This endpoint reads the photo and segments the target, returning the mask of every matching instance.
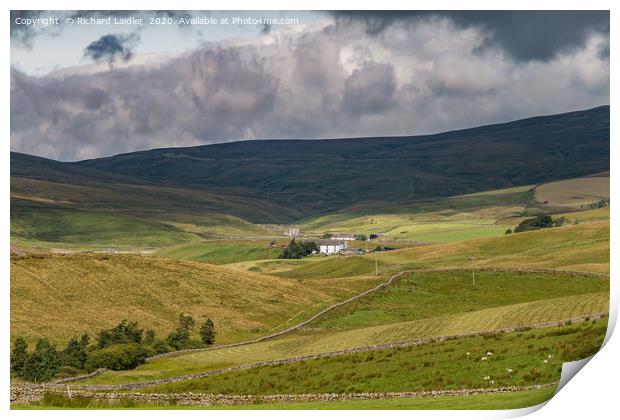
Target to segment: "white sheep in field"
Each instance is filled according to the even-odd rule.
[[[485,354],[488,356],[493,356],[493,353],[489,351]]]
[[[547,361],[549,360],[545,359],[544,358],[543,363],[547,364],[549,362]]]
[[[483,357],[482,356],[481,361],[486,361],[487,359],[487,357]]]
[[[513,370],[510,368],[508,368],[506,369],[508,373],[513,373]]]
[[[482,379],[485,381],[488,381],[490,378],[490,376],[486,376]]]

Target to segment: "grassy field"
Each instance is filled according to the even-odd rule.
[[[218,332],[217,342],[223,343],[271,332],[274,327],[282,327],[303,320],[329,304],[365,290],[378,282],[378,278],[357,278],[343,283],[329,280],[317,281],[307,285],[302,282],[276,277],[259,275],[201,263],[177,261],[163,258],[126,255],[72,255],[66,256],[35,255],[11,258],[11,336],[24,336],[30,340],[40,337],[47,337],[58,343],[83,332],[95,333],[102,328],[111,327],[123,319],[138,320],[143,327],[152,328],[159,334],[169,333],[182,311],[199,318],[208,316],[214,319]]]
[[[333,311],[313,323],[313,326],[324,328],[347,329],[441,316],[475,311],[487,308],[566,296],[609,291],[609,282],[607,278],[562,275],[541,273],[489,272],[479,272],[475,274],[475,289],[472,285],[472,273],[468,271],[451,271],[449,272],[422,272],[400,277],[393,285]]]
[[[356,234],[381,234],[381,241],[451,242],[480,237],[496,236],[504,233],[505,229],[495,223],[499,219],[510,218],[522,213],[527,200],[529,187],[520,187],[504,190],[491,191],[418,203],[395,208],[390,211],[377,212],[376,210],[354,211],[347,213],[336,213],[312,218],[302,222],[302,231],[312,233],[341,232],[352,232]]]
[[[45,204],[21,201],[16,205],[11,205],[11,230],[12,242],[18,245],[45,246],[70,246],[79,247],[96,245],[100,247],[116,247],[120,248],[133,247],[148,248],[173,245],[198,239],[195,235],[180,230],[172,226],[125,215],[102,212],[92,212],[64,207],[52,206]]]
[[[270,241],[240,241],[230,240],[228,241],[216,241],[202,242],[166,248],[157,252],[157,255],[173,259],[204,262],[215,264],[228,264],[243,261],[261,260],[277,258],[282,250],[277,248],[272,248],[268,247]]]
[[[232,348],[210,350],[154,360],[131,371],[109,372],[86,381],[88,383],[123,383],[144,381],[164,377],[170,377],[247,363],[330,352],[376,344],[390,343],[398,341],[461,334],[476,333],[510,327],[531,325],[543,322],[556,321],[608,311],[610,296],[606,293],[593,294],[572,296],[493,308],[461,314],[436,317],[427,319],[374,326],[344,331],[306,330],[277,339],[269,341]]]
[[[332,257],[314,257],[307,259],[307,263],[297,266],[290,270],[281,272],[278,274],[290,278],[304,279],[313,278],[329,278],[354,276],[375,274],[375,262],[361,256],[334,256]],[[383,262],[380,266],[383,267]]]
[[[152,405],[126,399],[111,403],[97,401],[89,399],[61,397],[54,395],[47,398],[39,404],[27,405],[11,405],[11,409],[22,410],[84,409],[165,409],[180,410],[184,409],[239,410],[444,410],[484,410],[512,409],[529,407],[543,403],[552,398],[555,391],[555,386],[549,386],[527,391],[461,396],[401,398],[378,400],[344,401],[297,403],[275,404],[270,403],[241,405],[187,406],[177,405],[172,397],[168,405]]]
[[[577,178],[542,184],[536,188],[535,197],[538,202],[543,203],[548,206],[565,206],[578,207],[582,205],[587,205],[598,201],[602,199],[609,199],[610,195],[610,177],[586,177],[584,178]]]
[[[534,267],[609,273],[609,242],[610,238],[609,221],[601,221],[521,233],[492,238],[464,241],[452,244],[432,245],[378,253],[377,258],[388,267],[428,268],[457,267]],[[374,262],[374,255],[366,255],[361,257]]]
[[[188,380],[144,388],[140,392],[197,392],[218,394],[253,395],[320,393],[422,391],[429,390],[472,388],[490,388],[498,386],[519,386],[549,383],[559,380],[563,362],[581,359],[593,354],[600,348],[606,331],[606,322],[597,320],[569,326],[503,334],[464,338],[403,348],[370,351],[349,355],[337,356],[279,366],[266,366],[202,378]]]

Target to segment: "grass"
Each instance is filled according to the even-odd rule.
[[[277,258],[282,249],[268,247],[269,242],[261,241],[233,241],[214,241],[195,243],[167,248],[157,252],[157,255],[173,259],[205,262],[213,264],[228,264],[243,261],[261,260]]]
[[[244,395],[298,394],[311,393],[387,392],[467,389],[533,385],[559,381],[563,362],[581,359],[592,355],[600,348],[606,331],[606,322],[598,320],[576,325],[529,331],[457,339],[404,348],[377,350],[300,362],[281,366],[266,366],[144,388],[140,392],[171,393],[195,392],[219,394]]]
[[[609,279],[584,276],[575,276],[541,273],[487,272],[483,271],[475,274],[476,287],[472,287],[472,273],[468,271],[451,271],[447,272],[421,272],[401,277],[393,285],[333,311],[313,323],[314,326],[324,328],[347,329],[441,316],[451,314],[471,312],[487,308],[572,295],[609,291]]]
[[[227,349],[216,349],[154,360],[131,371],[109,372],[86,381],[86,383],[123,383],[144,381],[164,377],[170,377],[247,363],[323,353],[376,344],[388,343],[419,338],[430,338],[443,335],[465,334],[567,319],[607,311],[609,306],[609,295],[605,293],[572,296],[493,308],[467,313],[368,327],[345,331],[306,330],[274,340]]]
[[[164,246],[195,240],[195,236],[190,233],[184,232],[172,226],[125,215],[102,212],[94,212],[39,203],[30,203],[14,199],[11,208],[11,235],[13,242],[19,244],[53,246],[57,244],[78,246],[91,245],[114,247],[135,247],[146,248]]]
[[[303,279],[314,278],[331,278],[353,276],[367,275],[375,273],[375,262],[361,256],[334,256],[332,257],[314,257],[307,260],[308,262],[295,267],[290,270],[280,272],[276,274],[291,278]],[[383,268],[384,264],[380,262],[380,267]]]
[[[362,211],[355,211],[351,213],[337,213],[311,218],[301,223],[304,231],[319,233],[330,232],[353,232],[357,234],[381,234],[381,241],[447,242],[451,242],[480,237],[498,236],[506,230],[495,224],[497,219],[512,217],[522,213],[528,193],[526,188],[514,188],[418,203],[410,207],[395,208],[390,212],[386,211],[378,212],[374,210]]]
[[[70,398],[58,395],[50,396],[39,404],[25,405],[11,405],[11,409],[24,410],[77,409],[174,409],[251,410],[388,410],[467,410],[482,409],[493,410],[522,408],[537,405],[547,401],[552,398],[556,388],[552,386],[533,390],[492,394],[482,394],[465,396],[402,398],[375,400],[318,402],[273,404],[269,403],[227,406],[220,405],[208,406],[188,406],[176,405],[173,397],[168,405],[153,405],[132,401],[127,399],[121,400],[116,403],[103,403],[82,398]]]
[[[609,273],[610,249],[609,244],[610,238],[609,221],[601,221],[521,233],[492,238],[477,239],[450,244],[432,245],[378,253],[378,260],[390,268],[433,268],[456,267],[505,267],[509,268],[522,267],[533,267]],[[366,255],[361,257],[373,261],[374,255]]]
[[[84,332],[93,334],[102,328],[108,328],[124,319],[139,321],[142,327],[153,328],[160,337],[172,330],[181,312],[190,313],[197,318],[211,317],[215,322],[218,333],[217,342],[224,343],[272,332],[274,327],[284,327],[308,317],[328,305],[371,287],[379,279],[352,279],[346,283],[346,287],[335,287],[334,281],[318,281],[308,285],[299,281],[232,270],[228,268],[193,262],[185,262],[150,256],[120,255],[75,255],[66,256],[38,255],[11,258],[11,336],[23,336],[31,341],[40,337],[46,337],[57,343]]]
[[[601,199],[609,199],[610,195],[610,177],[586,177],[580,178],[570,179],[542,184],[536,188],[535,197],[538,202],[543,203],[548,206],[578,206],[590,204]]]

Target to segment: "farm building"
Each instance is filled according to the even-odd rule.
[[[336,253],[339,253],[347,248],[347,241],[329,240],[321,240],[317,243],[319,247],[319,253],[328,255]]]
[[[350,241],[355,240],[355,236],[354,234],[346,233],[334,233],[331,237],[331,239],[336,240],[346,241]]]

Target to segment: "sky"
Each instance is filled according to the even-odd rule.
[[[66,161],[83,160],[139,150],[261,139],[305,139],[427,134],[609,104],[609,13],[584,11],[510,12],[497,11],[449,12],[281,12],[273,11],[211,12],[207,11],[113,12],[32,11],[11,13],[11,150]]]

